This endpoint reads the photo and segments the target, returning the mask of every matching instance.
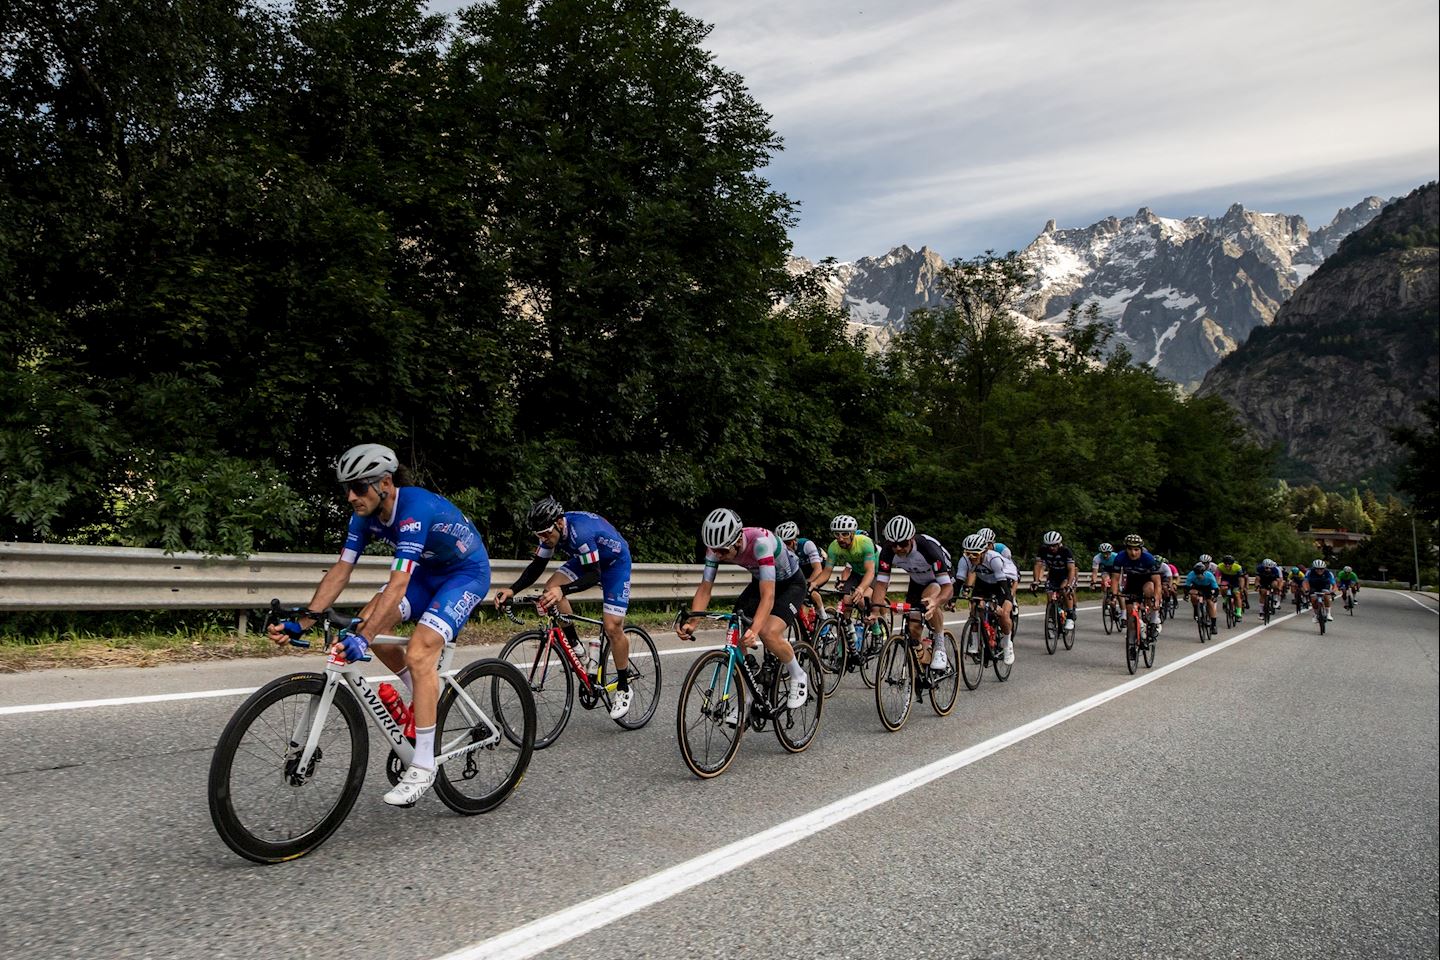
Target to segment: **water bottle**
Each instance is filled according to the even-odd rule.
[[[588,645],[588,654],[585,661],[586,667],[598,676],[598,672],[600,661],[600,654],[601,642],[599,637],[591,638]]]
[[[378,687],[378,695],[380,700],[397,724],[403,726],[404,722],[405,703],[394,686],[387,682],[381,682]]]

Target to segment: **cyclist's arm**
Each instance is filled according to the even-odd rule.
[[[1072,590],[1077,586],[1078,580],[1078,568],[1076,563],[1072,560],[1068,565],[1068,577],[1067,586]]]
[[[863,595],[868,588],[873,584],[876,571],[876,564],[874,556],[870,556],[865,559],[864,564],[864,573],[861,580],[855,591]]]
[[[758,581],[759,591],[759,597],[753,621],[746,634],[758,634],[760,629],[765,623],[774,605],[776,586],[774,579],[762,579]]]
[[[495,602],[498,607],[507,599],[514,596],[534,583],[547,566],[550,558],[546,556],[537,555],[531,561],[516,580],[510,587],[497,592]],[[502,598],[502,594],[509,595]]]
[[[354,568],[354,563],[341,558],[326,572],[306,609],[314,611],[322,611],[333,605],[347,587]],[[315,618],[301,617],[297,620],[306,630],[315,622]]]
[[[834,568],[832,564],[823,563],[818,570],[808,581],[809,588],[813,590],[822,586],[827,582]]]
[[[411,578],[413,565],[397,563],[379,597],[379,601],[372,609],[370,617],[358,627],[359,632],[372,642],[376,636],[393,630],[400,621],[400,607],[406,593]]]

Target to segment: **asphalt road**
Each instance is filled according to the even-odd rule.
[[[497,938],[515,931],[516,955],[560,958],[797,957],[1436,957],[1440,899],[1438,619],[1433,601],[1371,589],[1353,619],[1341,615],[1323,639],[1307,616],[1287,619],[1142,685],[1130,682],[1118,638],[1103,636],[1094,611],[1083,614],[1075,649],[1046,656],[1035,617],[1025,621],[1010,682],[988,679],[942,720],[921,705],[901,732],[883,732],[870,693],[850,677],[828,704],[813,748],[786,755],[769,731],[747,733],[734,766],[716,781],[698,782],[682,765],[675,742],[674,704],[690,651],[665,656],[662,706],[648,728],[626,734],[599,713],[576,712],[558,745],[537,755],[520,789],[494,813],[461,819],[430,796],[408,812],[386,808],[380,748],[348,823],[320,849],[296,862],[263,868],[236,858],[213,833],[204,790],[215,739],[243,697],[240,693],[63,709],[24,709],[67,701],[248,689],[284,672],[278,660],[138,670],[60,671],[0,677],[0,839],[5,897],[0,957],[415,958],[499,956]],[[1201,650],[1187,619],[1166,627],[1155,672]],[[953,770],[923,784],[895,780],[947,757]],[[753,849],[715,867],[707,854],[746,840]],[[1056,712],[1110,691],[1109,698],[1073,715]],[[861,804],[855,795],[881,784],[891,785]],[[1014,730],[1050,718],[1023,740]],[[631,885],[620,897],[573,909]],[[840,809],[825,826],[813,813]],[[318,657],[283,664],[319,668]]]

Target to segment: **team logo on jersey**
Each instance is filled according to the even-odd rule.
[[[398,528],[400,533],[411,533],[420,531],[423,528],[421,522],[412,518],[407,518]]]

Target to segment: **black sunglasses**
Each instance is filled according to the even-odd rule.
[[[341,484],[342,493],[353,493],[359,496],[363,496],[367,494],[374,484],[374,481],[360,480],[353,480]]]

